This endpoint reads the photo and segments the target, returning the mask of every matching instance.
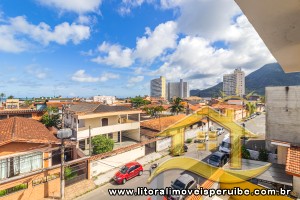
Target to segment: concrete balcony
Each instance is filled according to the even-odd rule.
[[[123,123],[119,124],[105,126],[101,127],[91,128],[91,136],[93,136],[105,134],[121,131],[132,130],[140,128],[140,122],[130,121],[128,119],[127,123]],[[77,136],[77,140],[79,140],[84,139],[89,137],[89,130],[88,125],[87,127],[83,127],[78,129]]]

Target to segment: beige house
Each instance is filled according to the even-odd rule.
[[[6,99],[6,104],[5,108],[8,109],[19,109],[19,103],[20,105],[19,100],[20,99]]]
[[[66,109],[64,116],[64,127],[70,127],[73,131],[73,136],[78,142],[79,147],[87,153],[89,148],[89,138],[99,135],[103,135],[114,140],[115,142],[120,144],[125,140],[140,142],[140,110],[133,110],[127,107],[121,106],[112,106],[100,104],[90,103],[82,103],[80,104],[73,105]],[[129,120],[130,116],[135,118],[138,120]]]

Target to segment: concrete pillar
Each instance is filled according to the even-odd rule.
[[[128,116],[130,115],[126,114],[126,117],[128,121]]]
[[[150,184],[150,188],[155,189],[159,189],[164,188],[164,174],[162,173],[160,174],[154,178]],[[151,200],[162,200],[164,199],[162,195],[161,197],[160,195],[158,196],[151,196]]]
[[[299,194],[300,194],[300,177],[294,176],[293,177],[293,190]]]
[[[140,112],[138,115],[138,120],[140,123]]]

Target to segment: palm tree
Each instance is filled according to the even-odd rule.
[[[5,96],[4,92],[3,94],[2,92],[0,95],[1,103],[2,101]]]
[[[256,110],[256,104],[249,102],[247,102],[246,105],[246,109],[248,112],[249,116],[253,114]]]
[[[174,113],[176,113],[178,116],[178,113],[184,110],[184,106],[180,103],[182,103],[182,99],[178,97],[174,99],[173,100],[173,105],[169,108],[171,108],[171,112]]]

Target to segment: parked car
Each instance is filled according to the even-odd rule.
[[[252,119],[256,117],[256,114],[252,114],[251,116],[250,114],[250,119]]]
[[[115,174],[115,176],[113,178],[116,183],[121,184],[125,184],[128,180],[133,178],[137,176],[141,176],[143,173],[143,168],[141,164],[137,162],[130,162],[126,164]]]
[[[209,162],[207,163],[216,167],[221,167],[226,164],[227,160],[227,155],[224,153],[218,151],[216,152],[215,152],[212,154],[211,155],[209,158],[207,162]]]
[[[184,152],[187,152],[188,151],[188,147],[185,143],[184,145]]]
[[[197,185],[197,183],[196,181],[191,175],[187,174],[183,174],[174,181],[174,183],[172,180],[171,185],[172,189],[179,190],[196,189]],[[186,196],[178,195],[171,195],[166,198],[169,200],[181,200],[185,199]]]
[[[224,133],[224,131],[225,133],[224,128],[221,127],[216,129],[217,130],[217,134],[220,135]]]

